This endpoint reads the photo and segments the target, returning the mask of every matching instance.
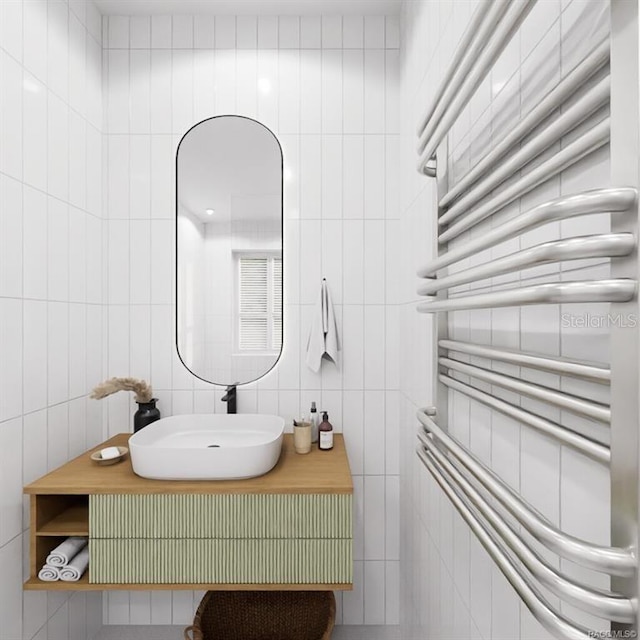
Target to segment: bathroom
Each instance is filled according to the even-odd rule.
[[[237,412],[280,415],[289,425],[315,402],[344,438],[353,482],[353,589],[336,592],[336,640],[542,640],[559,636],[538,620],[416,454],[420,409],[437,405],[439,422],[509,486],[564,533],[606,547],[625,539],[613,524],[620,511],[609,467],[551,432],[534,428],[438,381],[439,315],[415,312],[426,299],[416,292],[429,280],[416,274],[438,255],[437,218],[442,165],[435,181],[419,164],[418,129],[478,16],[499,6],[499,0],[0,0],[0,640],[158,640],[181,637],[203,597],[203,590],[24,590],[30,571],[30,508],[23,487],[117,434],[132,431],[134,396],[121,392],[99,401],[89,397],[97,383],[117,375],[149,380],[163,416],[226,413],[225,385],[205,383],[185,368],[176,350],[175,169],[177,143],[194,124],[216,115],[237,114],[258,120],[275,134],[283,150],[283,339],[280,360],[263,378],[237,387]],[[439,153],[450,179],[463,177],[618,26],[633,17],[634,44],[623,41],[611,85],[612,101],[625,74],[636,74],[629,102],[637,117],[637,8],[632,0],[540,0],[501,4],[526,5],[528,9],[451,125]],[[575,301],[450,311],[447,336],[453,340],[621,369],[629,388],[612,376],[611,399],[637,398],[638,366],[625,365],[624,343],[637,348],[636,300],[618,306],[630,324],[605,322],[610,302]],[[620,161],[607,144],[596,145],[461,238],[471,243],[516,215],[559,197],[589,190],[636,186],[633,131],[613,125],[611,137],[621,148]],[[616,274],[612,257],[548,263],[458,288],[476,293],[567,280],[598,280],[628,274],[627,260]],[[621,231],[607,209],[548,223],[469,257],[465,269],[544,242],[580,235]],[[593,442],[609,442],[601,422],[461,373],[451,376]],[[330,287],[341,346],[339,363],[324,362],[316,374],[304,360],[321,279]],[[610,390],[600,382],[502,361],[489,363],[491,371],[606,405]],[[560,600],[550,589],[535,588],[573,624],[599,632],[628,627]],[[599,103],[560,141],[548,146],[522,173],[530,172],[603,121],[610,108]],[[582,567],[538,544],[550,565],[594,589],[609,590],[610,576]],[[610,586],[631,597],[638,588],[615,576]],[[484,367],[483,355],[461,355],[456,360]],[[538,543],[508,515],[507,522],[534,546]],[[485,198],[482,203],[517,181],[518,173]],[[601,64],[585,88],[605,77]],[[637,407],[617,412],[637,421]],[[568,104],[580,102],[582,84]]]

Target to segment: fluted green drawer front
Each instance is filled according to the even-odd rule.
[[[261,540],[169,539],[152,540],[140,539],[90,539],[90,583],[154,584],[185,583],[271,584],[286,583],[291,584],[352,583],[352,539],[288,539]]]
[[[323,538],[339,539],[352,537],[352,496],[347,494],[253,494],[231,495],[118,495],[90,495],[90,534],[92,538],[144,538],[181,539],[185,538],[248,539],[298,538],[313,539]]]

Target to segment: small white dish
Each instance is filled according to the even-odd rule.
[[[101,451],[97,451],[90,455],[92,461],[97,464],[101,466],[107,466],[115,464],[119,462],[125,458],[128,452],[128,447],[117,446],[119,453],[118,457],[102,458]]]

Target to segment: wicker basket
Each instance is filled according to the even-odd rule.
[[[204,596],[195,615],[194,624],[185,629],[184,636],[185,640],[330,640],[335,620],[335,597],[332,591],[209,591]]]

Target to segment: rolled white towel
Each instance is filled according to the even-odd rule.
[[[43,581],[51,582],[60,580],[60,575],[58,567],[53,566],[46,564],[40,569],[38,574],[38,578]]]
[[[79,580],[86,570],[89,562],[89,551],[88,547],[85,547],[72,559],[68,565],[60,569],[60,579],[69,582],[75,582]]]
[[[68,538],[51,552],[47,557],[46,564],[53,566],[61,567],[67,565],[71,559],[83,549],[87,544],[87,539],[83,537],[74,537],[76,536]]]

